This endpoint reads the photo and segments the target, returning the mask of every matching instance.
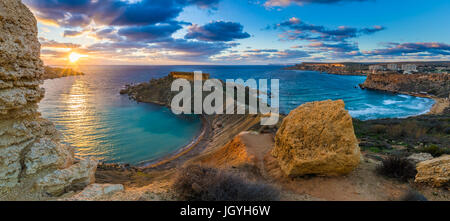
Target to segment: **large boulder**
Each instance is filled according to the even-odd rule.
[[[275,147],[271,153],[277,159],[280,166],[286,175],[291,176],[299,176],[311,174],[329,176],[342,175],[351,172],[354,168],[358,166],[360,159],[360,151],[357,140],[355,135],[351,117],[345,109],[345,105],[342,100],[334,101],[329,100],[318,102],[306,103],[291,111],[289,115],[284,119],[275,137]]]
[[[49,184],[51,179],[61,183],[57,185],[65,186],[63,190],[49,191],[57,195],[74,186],[79,187],[93,182],[93,174],[96,168],[96,161],[83,160],[79,163],[74,163],[74,152],[70,147],[63,145],[59,142],[59,133],[51,122],[40,117],[38,110],[38,104],[44,95],[44,90],[40,87],[43,70],[43,64],[40,58],[40,44],[38,40],[37,22],[32,13],[20,0],[0,0],[0,7],[0,200],[4,199],[11,200],[19,199],[26,200],[41,199],[50,187],[41,185],[43,181],[47,179]]]
[[[431,185],[437,187],[445,186],[449,186],[450,182],[450,155],[445,155],[440,157],[431,160],[423,161],[417,164],[417,174],[415,178],[415,183],[423,183]]]

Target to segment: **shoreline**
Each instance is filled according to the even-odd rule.
[[[182,146],[174,152],[170,153],[163,157],[143,162],[136,165],[135,167],[141,169],[156,169],[165,165],[169,164],[173,164],[178,165],[180,158],[193,151],[199,148],[200,146],[205,147],[212,142],[211,139],[212,126],[206,116],[202,114],[200,118],[202,122],[202,127],[198,135],[193,138],[189,144]],[[398,92],[382,90],[378,89],[366,88],[360,86],[361,89],[374,90],[378,91],[382,91],[395,94],[402,94],[417,97],[422,97],[431,99],[435,100],[433,106],[428,110],[420,114],[408,116],[403,117],[404,118],[413,117],[432,114],[439,114],[443,113],[446,108],[450,107],[450,102],[448,99],[435,97],[430,95],[418,94],[403,92]],[[170,108],[170,105],[168,105],[163,102],[145,100],[147,101],[142,101],[136,97],[128,93],[129,98],[134,100],[139,103],[148,103],[165,107]],[[325,72],[316,71],[320,74],[343,75]],[[402,119],[402,117],[396,117],[391,119]],[[299,71],[305,71],[304,69]],[[198,152],[194,153],[198,155]],[[123,164],[117,164],[122,166]],[[354,75],[357,76],[362,76],[360,75]]]
[[[201,115],[200,114],[200,119],[202,123],[201,129],[199,134],[193,138],[189,144],[182,146],[178,149],[172,153],[170,153],[165,156],[161,158],[140,163],[136,166],[137,168],[146,169],[152,169],[174,161],[178,159],[191,151],[199,145],[201,140],[205,138],[205,134],[209,133],[210,128],[205,116]],[[152,103],[157,105],[166,106],[164,105],[158,104],[156,103]]]
[[[395,94],[406,95],[415,97],[426,98],[434,100],[434,103],[430,109],[425,112],[422,113],[422,114],[407,116],[404,118],[410,117],[426,115],[433,114],[442,114],[448,108],[450,108],[450,99],[448,98],[441,98],[431,95],[419,94],[415,93],[403,92],[384,90],[381,89],[367,88],[360,85],[360,89],[367,90],[380,91]]]

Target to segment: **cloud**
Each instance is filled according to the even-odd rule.
[[[188,32],[185,37],[187,39],[194,39],[206,41],[223,41],[223,42],[236,40],[237,39],[244,39],[250,37],[249,33],[243,32],[243,27],[240,23],[219,21],[214,21],[203,26],[193,25],[188,28]]]
[[[449,44],[434,42],[418,42],[414,43],[401,43],[403,44],[395,43],[388,43],[387,46],[389,47],[382,49],[377,49],[369,51],[363,51],[363,54],[373,56],[380,55],[395,56],[410,55],[414,54],[421,55],[428,55],[432,56],[441,55],[447,56],[450,55],[450,46]]]
[[[109,27],[107,28],[105,28],[90,34],[90,36],[95,38],[99,40],[107,40],[116,42],[125,40],[116,32],[118,32],[115,28]]]
[[[172,40],[159,43],[156,47],[159,48],[185,53],[190,56],[194,56],[200,58],[206,58],[211,56],[216,55],[227,49],[237,46],[238,44],[234,43],[214,42],[191,41],[183,39],[172,39]]]
[[[203,8],[211,8],[217,6],[219,0],[147,0],[134,1],[114,0],[99,0],[95,1],[91,0],[24,0],[24,2],[36,12],[36,17],[50,21],[65,27],[83,27],[87,25],[93,20],[98,24],[116,26],[148,25],[167,22],[175,19],[186,6],[193,5]]]
[[[222,54],[211,58],[215,61],[224,61],[231,62],[229,61],[240,63],[269,63],[267,62],[276,63],[285,63],[298,62],[302,59],[309,58],[312,56],[306,51],[286,49],[288,50],[264,49],[255,49],[253,50],[246,50],[241,52],[237,51],[231,52],[233,53]]]
[[[367,35],[375,33],[384,30],[385,28],[381,26],[374,26],[370,28],[364,28],[360,29],[346,26],[339,26],[338,28],[332,29],[319,25],[315,25],[306,23],[295,17],[288,20],[278,24],[274,26],[274,29],[280,29],[285,32],[281,35],[282,39],[289,40],[298,40],[321,41],[331,41],[338,42],[343,41],[363,35]]]
[[[177,23],[171,23],[169,24],[163,24],[143,26],[137,26],[122,28],[118,31],[118,35],[123,36],[129,41],[155,42],[163,40],[168,38],[177,31],[183,27]]]
[[[338,43],[331,43],[329,44],[321,42],[316,42],[318,43],[312,43],[306,46],[309,48],[311,48],[319,51],[330,52],[347,52],[358,51],[359,49],[357,44],[355,43],[344,42]]]
[[[63,34],[64,37],[77,37],[85,33],[85,31],[68,30],[67,30],[65,30]]]
[[[267,0],[264,5],[267,7],[283,7],[288,6],[292,4],[302,5],[307,4],[313,3],[320,4],[330,4],[344,2],[356,2],[369,1],[367,0]]]
[[[41,44],[42,47],[51,48],[68,48],[72,49],[81,47],[81,45],[72,43],[64,43],[58,42],[54,40],[49,40],[45,38],[41,37],[40,36],[39,40]]]

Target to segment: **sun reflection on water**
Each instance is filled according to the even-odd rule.
[[[99,160],[103,160],[104,156],[111,150],[100,149],[102,142],[100,138],[104,136],[104,131],[100,128],[100,120],[97,113],[88,102],[96,102],[91,99],[89,85],[84,80],[76,79],[69,91],[69,93],[64,93],[61,100],[66,108],[66,110],[60,120],[66,122],[65,126],[66,126],[65,140],[78,141],[70,145],[76,148],[78,157],[95,156]]]

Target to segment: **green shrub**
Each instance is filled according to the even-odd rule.
[[[433,157],[438,157],[445,154],[450,154],[450,149],[448,148],[442,148],[436,145],[428,145],[430,146],[423,147],[418,149],[418,152],[430,153]]]
[[[374,125],[372,125],[369,130],[371,133],[378,134],[384,134],[388,131],[387,130],[388,127],[384,125],[376,124]]]

